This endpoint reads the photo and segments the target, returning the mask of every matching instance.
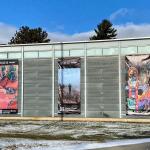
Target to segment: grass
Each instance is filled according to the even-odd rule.
[[[125,124],[119,123],[117,127],[115,122],[114,126],[115,124],[114,128],[113,126],[107,127],[108,123],[92,123],[86,122],[88,123],[74,122],[61,122],[55,121],[57,122],[47,121],[18,121],[0,121],[0,129],[1,133],[0,134],[0,138],[23,138],[39,140],[71,140],[92,141],[97,141],[102,142],[106,140],[123,139],[144,138],[150,138],[150,133],[149,128],[150,130],[150,125],[147,125],[147,129],[145,124],[144,127],[141,124],[140,126],[135,124]],[[132,128],[137,130],[133,130],[133,134],[131,137],[130,129],[133,129]],[[31,130],[30,130],[29,126],[25,127],[27,126],[25,125],[31,125]],[[18,127],[14,130],[13,131],[13,127]],[[9,132],[7,130],[8,128]],[[92,134],[95,133],[94,135]]]
[[[23,138],[27,139],[42,140],[73,140],[88,141],[97,141],[102,142],[109,139],[113,139],[114,137],[109,136],[100,134],[92,135],[84,135],[76,137],[71,136],[73,135],[64,134],[58,135],[54,135],[38,134],[31,134],[15,133],[10,133],[12,134],[8,133],[10,134],[6,133],[0,133],[0,138]]]
[[[53,135],[39,134],[30,134],[16,133],[0,133],[0,138],[24,138],[28,139],[41,140],[77,140],[70,135],[60,134],[62,135]]]
[[[90,135],[82,135],[77,137],[73,137],[73,135],[69,134],[52,135],[42,134],[33,134],[27,133],[29,134],[19,133],[0,133],[0,138],[23,138],[27,139],[42,140],[72,140],[89,141],[96,141],[103,142],[107,140],[124,139],[133,139],[138,138],[136,136],[120,135],[121,136],[111,134],[111,135],[100,134]],[[149,138],[150,136],[146,136],[142,135],[144,136],[138,137],[139,138]]]

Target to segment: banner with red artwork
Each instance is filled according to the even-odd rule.
[[[0,60],[0,113],[3,114],[13,114],[18,112],[17,100],[18,94],[18,63],[19,65],[18,60]]]

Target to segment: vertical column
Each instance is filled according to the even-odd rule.
[[[85,90],[84,88],[85,92],[84,90],[85,94],[84,92],[85,100],[85,119],[87,116],[87,43],[85,43],[84,46],[84,77],[85,81],[84,79],[85,84],[84,82],[85,88],[84,86]]]
[[[22,46],[21,50],[22,48],[21,53],[22,53],[21,57],[22,55],[21,60],[22,67],[21,74],[22,74],[21,81],[21,117],[25,116],[24,115],[24,47]]]
[[[55,95],[55,76],[54,78],[55,74],[55,69],[54,65],[55,53],[55,47],[53,44],[52,49],[52,117],[54,117],[54,112],[55,114],[54,109]]]
[[[121,81],[121,41],[118,41],[119,54],[118,57],[118,68],[119,72],[118,70],[119,74],[119,118],[123,117],[121,115],[122,111],[121,104],[121,94],[122,90]]]

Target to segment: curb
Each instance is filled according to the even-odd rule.
[[[59,121],[74,122],[74,121],[77,122],[115,122],[130,123],[150,123],[150,119],[135,119],[119,118],[72,118],[62,117],[64,118],[58,117],[0,117],[0,120],[6,120],[6,121],[10,120],[31,121]]]

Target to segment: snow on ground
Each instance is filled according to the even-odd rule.
[[[50,150],[48,149],[55,150],[81,150],[97,148],[112,146],[115,146],[123,144],[134,144],[148,142],[150,143],[150,124],[138,123],[140,124],[134,123],[114,123],[110,122],[106,123],[102,122],[73,122],[51,121],[6,121],[0,120],[0,147],[3,150]],[[147,139],[140,139],[145,138]],[[137,140],[134,139],[137,138]]]
[[[112,123],[94,122],[70,122],[52,121],[20,121],[0,121],[0,134],[6,134],[10,133],[14,134],[18,133],[27,134],[32,134],[37,135],[41,134],[48,135],[69,135],[76,138],[77,137],[85,135],[109,135],[123,137],[150,137],[150,124],[146,124],[138,123],[140,124],[132,123]]]
[[[44,150],[42,149],[47,150],[83,150],[101,148],[105,148],[118,146],[129,145],[145,143],[150,143],[150,138],[144,139],[140,139],[124,140],[108,141],[103,143],[86,141],[73,141],[51,140],[53,141],[45,140],[33,140],[29,139],[13,138],[1,138],[0,141],[1,149],[4,150]]]

